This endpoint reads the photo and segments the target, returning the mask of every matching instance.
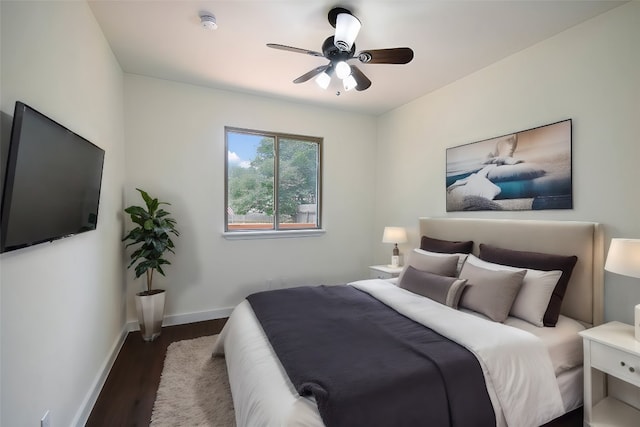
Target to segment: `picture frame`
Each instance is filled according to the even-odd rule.
[[[529,129],[446,149],[446,212],[501,210],[513,211],[524,210],[573,209],[572,184],[572,118]]]

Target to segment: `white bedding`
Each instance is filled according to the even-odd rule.
[[[563,372],[557,377],[558,383],[566,412],[572,411],[583,405],[583,367],[582,365]]]
[[[563,414],[564,407],[549,355],[541,340],[533,335],[500,323],[485,320],[451,308],[392,285],[383,280],[373,279],[350,283],[352,285],[370,294],[402,314],[430,328],[472,351],[479,360],[484,372],[486,385],[493,404],[496,415],[502,412],[507,425],[532,426],[539,426]],[[497,419],[497,426],[506,425]]]
[[[582,323],[561,314],[555,327],[538,327],[524,320],[513,317],[509,317],[505,320],[504,324],[526,331],[535,335],[542,340],[549,353],[556,377],[562,373],[575,367],[582,366],[583,362],[583,346],[582,339],[577,333],[587,328]],[[488,318],[482,314],[465,309],[460,310],[488,320]],[[397,285],[398,278],[387,280],[389,282]]]
[[[527,420],[533,426],[540,425],[566,412],[568,400],[575,404],[575,398],[562,394],[554,373],[554,367],[542,340],[529,333],[454,310],[391,285],[386,281],[375,279],[351,283],[352,285],[372,294],[390,306],[398,305],[397,309],[405,315],[430,327],[471,350],[481,362],[496,415],[498,426],[513,425],[523,425],[522,420]],[[324,426],[314,402],[297,394],[276,357],[248,302],[244,301],[237,306],[224,328],[214,349],[214,354],[225,354],[238,426]],[[522,374],[518,370],[531,368],[532,372]]]
[[[274,353],[262,328],[254,314],[248,301],[244,300],[236,307],[223,329],[213,349],[213,355],[225,355],[237,426],[242,427],[270,427],[274,426],[285,427],[324,427],[315,403],[309,399],[301,397],[295,390]]]
[[[554,369],[555,375],[558,376],[562,373],[575,367],[582,366],[583,362],[583,344],[578,332],[587,329],[579,322],[566,316],[560,315],[557,323],[555,327],[537,327],[521,319],[510,317],[503,323],[505,324],[532,333],[542,340],[549,353]]]

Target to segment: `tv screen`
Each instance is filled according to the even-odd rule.
[[[1,205],[0,252],[6,252],[40,243],[47,242],[95,229],[97,225],[98,209],[104,156],[105,151],[25,104],[18,101],[15,106]]]

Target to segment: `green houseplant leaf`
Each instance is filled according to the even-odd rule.
[[[132,229],[122,238],[122,242],[127,242],[126,247],[137,245],[130,256],[131,261],[126,268],[134,267],[136,278],[146,274],[147,289],[146,293],[152,293],[153,272],[157,270],[160,274],[165,275],[162,266],[171,264],[164,257],[167,251],[174,252],[173,248],[175,247],[170,235],[179,236],[175,219],[169,217],[170,213],[157,207],[161,205],[170,205],[170,203],[160,202],[157,198],[153,198],[146,192],[140,189],[136,189],[142,196],[146,207],[136,206],[127,207],[124,211],[130,216],[132,222],[137,226]]]

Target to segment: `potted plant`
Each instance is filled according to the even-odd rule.
[[[132,222],[137,225],[124,236],[122,241],[129,241],[125,247],[140,244],[130,256],[131,261],[127,268],[135,266],[136,279],[146,273],[146,290],[137,293],[135,298],[140,330],[145,341],[153,341],[160,333],[164,314],[165,290],[161,289],[153,289],[153,275],[155,271],[165,276],[162,266],[171,263],[164,258],[166,251],[174,252],[174,244],[169,234],[180,235],[175,227],[176,221],[170,217],[168,212],[158,207],[162,205],[171,205],[151,197],[144,191],[137,188],[146,204],[146,208],[139,206],[130,206],[124,210],[130,217]]]

